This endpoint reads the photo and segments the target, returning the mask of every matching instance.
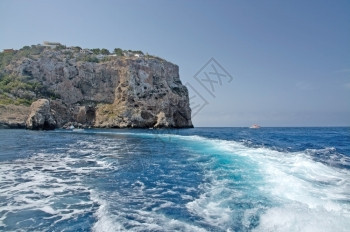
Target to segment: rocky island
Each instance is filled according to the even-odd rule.
[[[67,47],[57,43],[46,42],[42,45],[26,46],[19,50],[7,49],[0,53],[0,128],[14,128],[45,129],[66,128],[71,126],[84,128],[88,127],[97,128],[178,128],[192,127],[190,106],[187,88],[181,83],[178,66],[158,57],[146,55],[139,51],[115,49],[111,55],[107,49],[82,49],[78,47]]]

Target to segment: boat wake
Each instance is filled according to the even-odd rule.
[[[349,160],[346,155],[338,154],[335,148],[311,149],[294,152],[275,150],[264,147],[249,147],[246,143],[220,139],[212,139],[201,136],[158,133],[146,133],[85,130],[77,132],[53,132],[54,136],[69,136],[71,143],[66,147],[62,145],[35,153],[27,157],[0,163],[0,230],[26,231],[31,230],[73,230],[78,229],[100,231],[161,231],[165,229],[177,231],[346,231],[350,226],[350,181]]]

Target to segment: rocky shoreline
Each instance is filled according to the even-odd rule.
[[[26,106],[8,105],[0,105],[0,129],[23,129],[26,127],[25,123],[28,116],[30,112],[30,107]]]
[[[31,100],[31,106],[8,104],[0,104],[0,128],[25,128],[33,130],[63,128],[71,126],[83,128],[182,128],[193,127],[191,120],[191,113],[187,88],[181,83],[178,66],[159,58],[143,56],[114,57],[98,62],[82,61],[81,54],[75,51],[43,49],[39,54],[13,59],[0,71],[2,76],[9,79],[10,84],[12,80],[22,81],[24,86],[33,86],[37,88],[17,88],[8,93],[4,93],[6,97],[25,99]],[[51,97],[42,97],[43,93]],[[36,91],[38,88],[41,92]]]

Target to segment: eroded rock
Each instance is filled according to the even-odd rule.
[[[33,103],[31,113],[26,123],[28,129],[50,129],[54,127],[63,127],[64,125],[78,123],[86,127],[128,128],[169,127],[179,128],[186,127],[192,127],[190,106],[187,88],[181,83],[178,66],[164,60],[156,58],[149,58],[121,57],[102,62],[96,63],[77,61],[78,54],[68,54],[58,51],[44,50],[37,59],[31,58],[25,58],[7,66],[5,72],[10,74],[19,76],[24,75],[40,83],[51,93],[57,96],[59,100],[44,101],[43,99]]]
[[[40,99],[32,103],[31,107],[31,111],[26,122],[26,127],[27,129],[38,130],[50,130],[55,129],[57,124],[51,112],[50,108],[50,104],[49,100],[45,99]]]
[[[0,129],[18,129],[25,128],[25,122],[30,112],[30,107],[26,106],[10,105],[0,105]]]

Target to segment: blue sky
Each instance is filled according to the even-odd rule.
[[[179,1],[111,1],[36,1],[1,0],[0,5],[0,49],[9,48],[17,49],[26,45],[37,44],[45,40],[60,42],[67,45],[76,45],[86,48],[105,48],[112,50],[117,47],[125,49],[140,50],[159,56],[179,65],[182,82],[190,84],[208,103],[193,119],[195,126],[247,126],[256,123],[266,126],[350,126],[350,2],[341,0],[333,1],[312,0],[274,1]],[[211,96],[193,77],[212,56],[234,78],[230,83],[225,82],[215,86],[215,97]]]

